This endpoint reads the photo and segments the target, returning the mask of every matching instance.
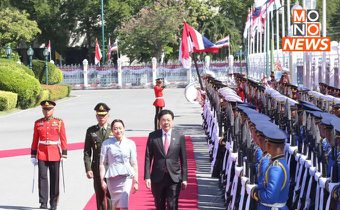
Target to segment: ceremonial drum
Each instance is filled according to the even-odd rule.
[[[199,87],[199,83],[196,81],[194,82],[193,82],[187,85],[184,92],[185,96],[185,97],[188,101],[188,102],[196,104],[198,103],[197,97],[199,96],[199,91],[196,89]]]

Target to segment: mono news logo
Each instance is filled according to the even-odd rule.
[[[292,37],[282,37],[282,50],[285,51],[313,52],[318,51],[330,51],[331,42],[329,37],[321,37],[321,24],[319,21],[320,16],[317,10],[311,9],[306,10],[304,9],[295,9],[292,13]]]

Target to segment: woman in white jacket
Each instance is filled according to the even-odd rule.
[[[114,137],[109,139],[105,140],[102,145],[100,159],[100,174],[103,191],[108,190],[111,196],[112,205],[115,209],[126,210],[128,209],[129,197],[132,185],[135,193],[138,189],[138,170],[137,157],[136,146],[134,141],[125,137],[125,126],[122,120],[116,119],[111,123],[111,127]],[[106,178],[107,183],[103,180]]]

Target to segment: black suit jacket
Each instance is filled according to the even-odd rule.
[[[160,129],[149,134],[146,150],[145,156],[144,179],[151,179],[152,182],[155,183],[161,182],[166,171],[167,170],[172,180],[176,183],[183,181],[187,181],[187,160],[186,153],[185,140],[184,136],[179,134],[176,130],[172,129],[170,145],[167,155],[165,153],[162,138],[162,130]]]

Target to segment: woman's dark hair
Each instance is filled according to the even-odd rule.
[[[120,119],[114,119],[111,124],[111,130],[113,126],[113,125],[118,122],[122,124],[125,129],[125,127],[124,122]]]
[[[174,114],[171,110],[163,109],[165,110],[161,110],[158,115],[157,118],[158,116],[158,120],[160,120],[160,119],[163,115],[170,114],[173,120],[174,118]]]

